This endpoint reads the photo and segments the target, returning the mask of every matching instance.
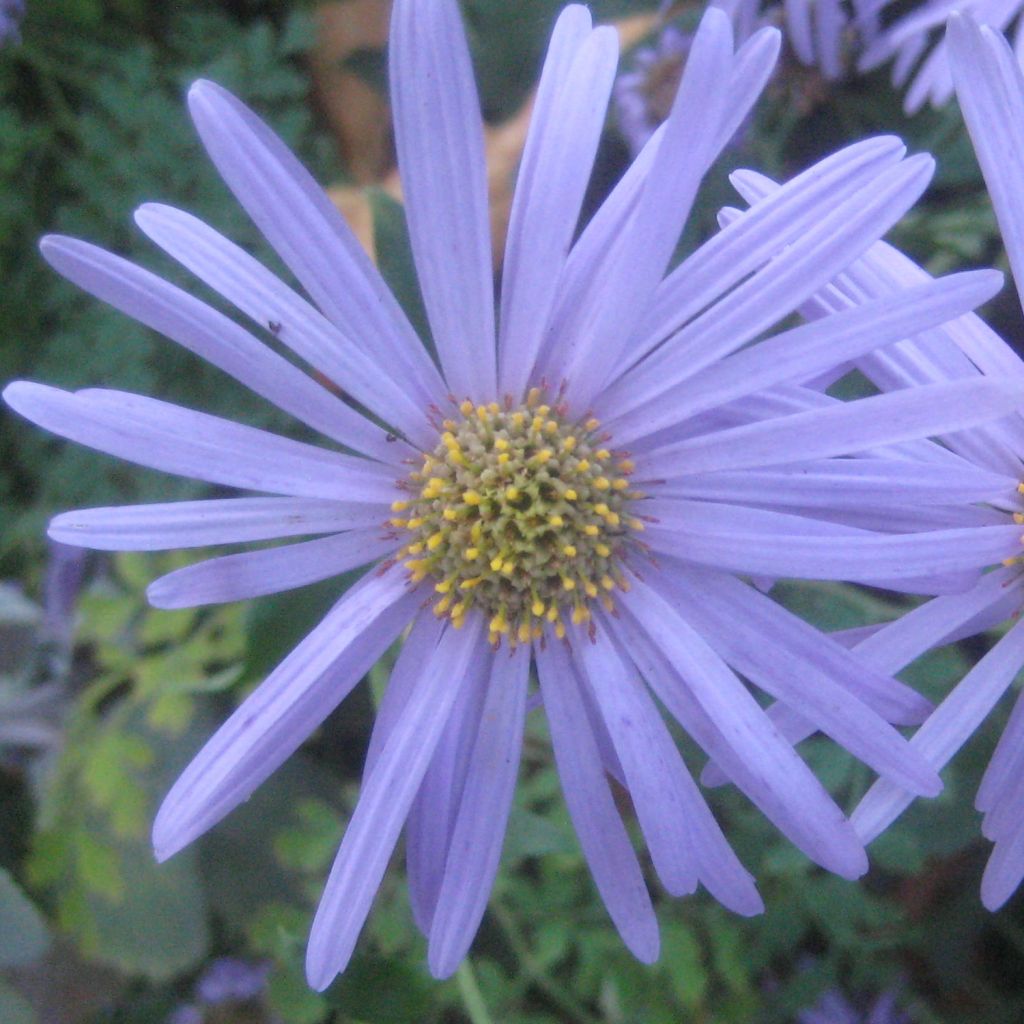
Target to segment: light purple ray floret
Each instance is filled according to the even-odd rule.
[[[797,619],[738,576],[850,579],[930,594],[973,584],[980,559],[1008,542],[1006,528],[935,497],[947,485],[966,503],[999,490],[1006,472],[992,467],[966,472],[953,452],[907,474],[908,460],[934,435],[961,434],[1020,405],[1021,383],[959,378],[843,404],[811,385],[882,348],[934,331],[993,295],[1002,278],[990,271],[915,280],[786,330],[776,329],[873,248],[925,189],[934,165],[891,138],[868,139],[819,162],[731,221],[672,271],[668,267],[703,175],[756,100],[779,54],[778,32],[757,30],[737,50],[729,17],[713,8],[702,18],[669,116],[573,243],[615,75],[617,37],[580,6],[567,6],[554,27],[516,185],[499,299],[495,304],[479,105],[455,0],[396,0],[390,37],[391,93],[411,244],[437,353],[435,362],[340,215],[280,140],[236,99],[209,81],[193,85],[188,101],[201,138],[224,179],[306,294],[302,296],[212,228],[173,208],[147,203],[136,215],[140,229],[238,310],[235,320],[125,260],[73,238],[44,239],[43,254],[66,277],[230,374],[322,436],[322,442],[298,441],[141,396],[96,388],[75,392],[19,381],[3,392],[11,408],[57,434],[136,463],[243,491],[237,497],[65,512],[50,524],[54,539],[98,549],[156,550],[279,540],[280,546],[226,553],[154,581],[151,601],[173,608],[282,591],[368,563],[377,563],[221,726],[171,788],[154,821],[156,856],[169,858],[237,807],[318,727],[395,639],[406,635],[371,736],[362,793],[325,887],[308,946],[308,980],[322,989],[347,965],[399,835],[406,830],[411,902],[436,977],[451,975],[473,941],[499,864],[535,670],[568,808],[595,881],[623,941],[644,962],[659,955],[653,903],[608,778],[626,786],[664,888],[679,895],[702,885],[740,915],[763,909],[752,877],[732,851],[673,741],[654,696],[730,779],[812,860],[850,879],[866,870],[863,841],[793,747],[799,728],[824,731],[902,791],[933,796],[941,785],[932,765],[893,728],[923,720],[930,705],[893,678],[902,648],[880,645],[862,658]],[[618,447],[628,444],[648,507],[645,554],[622,564],[632,583],[613,616],[597,609],[593,639],[576,627],[564,643],[551,631],[511,652],[489,646],[483,613],[473,607],[460,631],[428,612],[432,579],[413,585],[388,520],[413,458],[434,447],[453,400],[522,402],[528,388],[556,387],[573,422],[598,412]],[[779,701],[768,715],[751,688]]]
[[[925,0],[897,18],[877,35],[864,50],[859,62],[861,70],[870,71],[892,60],[892,81],[898,88],[907,87],[903,105],[908,114],[914,114],[927,103],[937,107],[943,105],[954,95],[954,84],[949,42],[943,35],[947,19],[955,12],[966,14],[1000,32],[1012,32],[1017,59],[1024,55],[1024,21],[1020,17],[1024,4],[1021,0]],[[893,4],[894,0],[868,0],[875,12],[880,13]]]

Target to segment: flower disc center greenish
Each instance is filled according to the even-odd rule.
[[[408,477],[409,500],[394,502],[390,525],[410,535],[400,554],[415,583],[433,577],[437,616],[448,615],[458,628],[472,607],[488,616],[491,643],[524,643],[541,636],[547,623],[559,638],[566,636],[565,619],[579,626],[591,620],[590,601],[599,600],[610,610],[615,589],[629,586],[620,566],[623,553],[643,524],[628,508],[641,495],[630,489],[628,477],[634,465],[605,447],[597,419],[569,422],[563,409],[542,403],[540,390],[532,389],[525,403],[517,407],[461,403],[459,420],[446,420],[438,445],[424,456],[422,466]]]

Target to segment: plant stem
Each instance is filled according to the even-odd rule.
[[[455,978],[464,1006],[472,1024],[493,1024],[479,988],[470,961],[466,958],[458,967]]]

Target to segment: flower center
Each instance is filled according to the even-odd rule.
[[[533,388],[522,406],[460,404],[460,419],[447,419],[437,447],[424,455],[422,467],[411,473],[404,487],[411,497],[393,504],[390,525],[410,535],[400,553],[415,583],[428,577],[435,579],[435,615],[448,615],[458,628],[473,607],[488,616],[491,642],[524,643],[541,637],[548,623],[560,639],[566,635],[565,619],[578,626],[591,621],[590,601],[599,600],[612,611],[614,590],[629,588],[620,563],[643,524],[628,508],[641,494],[629,489],[630,460],[606,448],[607,437],[598,437],[599,421],[570,422],[563,407],[544,404],[540,389]]]

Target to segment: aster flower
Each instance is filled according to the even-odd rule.
[[[895,672],[930,648],[981,633],[1009,619],[1009,630],[937,707],[913,737],[912,744],[938,769],[944,767],[993,709],[1024,664],[1024,629],[1018,617],[1024,595],[1021,524],[1024,516],[1024,420],[1016,414],[941,437],[941,445],[925,440],[904,447],[908,477],[922,471],[936,484],[945,477],[947,492],[930,489],[924,498],[941,520],[951,511],[973,517],[975,526],[947,531],[952,547],[973,550],[973,568],[984,573],[971,588],[936,598],[878,630],[855,638],[854,652],[873,661],[880,649],[889,653],[886,669]],[[993,200],[1019,288],[1024,261],[1018,193],[1024,165],[1020,115],[1024,114],[1024,80],[1012,51],[1001,34],[956,15],[950,20],[949,39],[959,97]],[[1005,380],[1024,380],[1024,362],[973,313],[909,340],[865,355],[853,364],[880,388],[898,393],[944,380],[967,380],[984,375]],[[1024,789],[1020,784],[1024,739],[1024,703],[1019,700],[978,791],[977,806],[984,814],[983,833],[996,843],[982,882],[982,900],[991,910],[1004,903],[1024,877]],[[852,265],[804,310],[809,316],[833,313],[929,280],[927,273],[890,247],[880,243]],[[856,829],[867,843],[874,839],[910,805],[913,795],[886,780],[877,782],[851,816]],[[810,732],[785,709],[776,708],[772,718],[793,743]],[[750,175],[742,183],[746,199],[762,200],[774,192],[771,183]],[[878,509],[892,510],[899,498],[878,495]],[[978,503],[972,509],[939,507],[965,501]],[[975,546],[970,534],[992,540]]]
[[[955,381],[843,405],[799,384],[864,352],[944,322],[992,295],[1000,276],[986,271],[933,281],[742,349],[778,323],[887,231],[924,189],[933,165],[886,138],[854,145],[800,175],[665,275],[701,177],[759,94],[779,51],[776,31],[759,32],[735,53],[728,17],[713,9],[702,20],[670,115],[569,251],[616,71],[616,36],[573,5],[559,17],[544,66],[512,211],[498,311],[493,303],[481,129],[466,41],[452,0],[397,0],[391,28],[391,91],[410,238],[440,366],[435,364],[334,208],[277,137],[239,102],[209,82],[192,87],[189,104],[202,140],[224,179],[314,302],[310,304],[211,228],[170,207],[144,205],[136,221],[153,240],[385,425],[378,425],[222,314],[141,268],[76,239],[47,238],[43,254],[67,278],[211,361],[335,444],[316,447],[137,395],[98,389],[71,393],[23,381],[5,389],[7,403],[37,424],[111,455],[260,495],[65,513],[50,524],[55,539],[102,549],[144,550],[314,536],[312,540],[213,558],[154,581],[148,595],[160,607],[196,605],[280,591],[378,561],[216,733],[170,791],[153,826],[156,855],[168,858],[227,815],[305,740],[399,635],[408,631],[371,735],[363,786],[314,921],[306,963],[311,984],[323,988],[346,966],[403,825],[414,919],[428,937],[431,971],[450,975],[472,941],[497,868],[519,757],[533,664],[567,804],[596,883],[625,944],[643,961],[657,957],[657,926],[643,875],[605,778],[610,773],[628,788],[658,876],[672,895],[704,885],[729,908],[748,915],[763,908],[755,887],[710,813],[654,704],[652,692],[763,812],[816,862],[848,878],[866,870],[865,850],[838,808],[738,677],[742,675],[903,788],[934,794],[940,781],[889,723],[919,722],[929,708],[915,693],[791,616],[733,573],[880,580],[928,592],[962,582],[945,543],[900,536],[741,502],[759,474],[823,472],[832,456],[900,445],[1006,413],[1021,395],[990,380]],[[875,467],[897,488],[904,465],[878,456]],[[847,485],[840,459],[832,493]]]
[[[939,769],[947,763],[996,705],[1024,664],[1024,626],[1018,617],[1024,597],[1020,527],[1024,520],[1024,422],[1016,415],[945,440],[960,445],[978,467],[1001,477],[1004,485],[991,501],[993,520],[1007,523],[1007,543],[992,561],[996,566],[968,593],[936,599],[886,630],[901,633],[911,653],[984,631],[1008,619],[1010,628],[947,697],[914,736],[913,743]],[[950,18],[948,40],[952,69],[960,102],[991,195],[1019,291],[1024,280],[1024,240],[1019,190],[1024,170],[1021,117],[1024,107],[1024,79],[1014,53],[1001,34],[962,15]],[[984,813],[982,831],[995,845],[982,879],[981,898],[990,910],[1003,904],[1024,879],[1024,789],[1020,770],[1024,753],[1024,702],[1019,698],[979,788],[975,806]],[[1024,377],[1024,364],[999,337],[970,316],[952,336],[953,343],[971,359],[967,367],[951,361],[932,363],[913,349],[906,355],[915,362],[918,375],[934,380],[973,370],[1006,378]],[[910,797],[897,787],[881,784],[869,791],[854,815],[860,834],[873,839],[910,804]]]
[[[987,24],[999,31],[1009,30],[1013,26],[1016,52],[1020,55],[1024,46],[1024,24],[1019,17],[1024,4],[1019,0],[925,0],[889,24],[866,48],[858,63],[862,71],[872,70],[892,59],[892,82],[899,88],[908,86],[904,102],[906,113],[914,114],[929,101],[933,106],[942,106],[952,97],[954,89],[948,43],[942,35],[947,19],[953,11],[969,13],[979,22]],[[884,11],[892,0],[883,0],[875,5],[878,12]]]

